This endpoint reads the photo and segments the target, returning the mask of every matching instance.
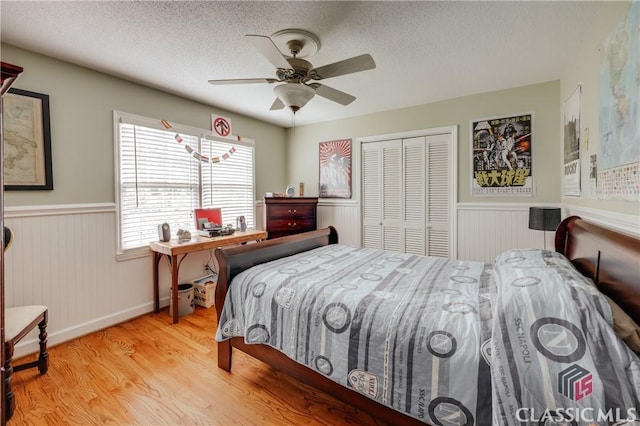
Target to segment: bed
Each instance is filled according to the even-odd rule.
[[[244,246],[216,249],[215,254],[220,269],[215,298],[218,317],[218,367],[230,372],[234,347],[292,376],[392,424],[517,424],[553,420],[568,420],[578,424],[602,413],[604,423],[640,417],[640,390],[639,329],[632,328],[640,322],[640,240],[601,227],[574,216],[565,219],[556,230],[556,252],[537,249],[510,250],[497,257],[494,263],[472,262],[419,256],[339,245],[334,227]]]

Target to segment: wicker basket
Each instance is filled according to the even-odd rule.
[[[215,304],[215,291],[217,280],[217,274],[210,274],[192,281],[194,288],[194,300],[196,305],[208,308]]]

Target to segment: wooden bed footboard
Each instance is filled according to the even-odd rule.
[[[338,243],[338,234],[334,227],[330,226],[319,230],[263,241],[258,243],[238,246],[217,248],[214,253],[219,267],[219,274],[215,297],[215,304],[218,316],[220,316],[229,284],[237,274],[253,266],[323,246]]]
[[[215,304],[218,320],[221,316],[222,309],[231,280],[239,273],[253,266],[323,246],[338,243],[338,233],[332,226],[318,230],[241,246],[217,248],[214,253],[219,267],[219,274],[215,294]],[[231,368],[231,355],[232,343],[228,340],[218,343],[218,366],[228,372]]]

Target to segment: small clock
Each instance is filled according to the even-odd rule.
[[[294,197],[295,195],[295,189],[294,187],[290,185],[289,187],[288,185],[285,192],[287,197]]]

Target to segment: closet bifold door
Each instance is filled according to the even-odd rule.
[[[425,137],[416,137],[402,140],[403,158],[403,216],[404,252],[414,254],[423,255],[427,254],[426,239],[426,175],[427,171],[425,165],[426,153]]]
[[[376,142],[371,143],[363,143],[361,146],[361,154],[362,198],[361,202],[362,232],[362,247],[382,249],[382,216],[381,179],[380,172],[381,152],[379,144]]]
[[[449,134],[437,134],[416,137],[361,143],[362,175],[362,246],[404,252],[413,254],[449,257],[450,253],[449,235],[451,178],[449,168],[449,158],[451,138]]]
[[[447,134],[439,134],[426,136],[426,153],[427,177],[426,186],[427,190],[426,223],[427,255],[445,257],[451,257],[450,227],[451,219],[450,201],[452,181],[450,167],[451,135]]]
[[[367,143],[362,144],[362,243],[363,247],[375,248],[388,250],[403,251],[402,212],[402,159],[401,140],[392,140]]]
[[[403,209],[402,168],[402,153],[400,140],[393,140],[381,142],[381,157],[382,199],[382,249],[402,252],[404,248],[402,215]]]

